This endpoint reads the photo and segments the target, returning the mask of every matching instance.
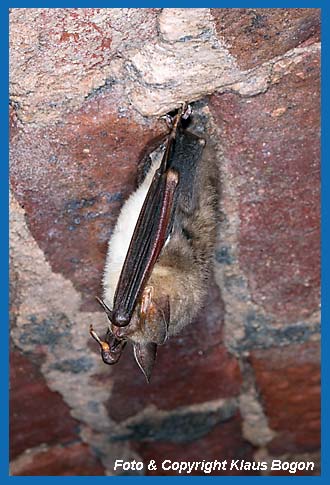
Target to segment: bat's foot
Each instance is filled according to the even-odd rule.
[[[171,130],[173,130],[178,123],[180,119],[182,119],[187,120],[190,116],[192,113],[192,107],[187,102],[183,101],[184,102],[180,102],[181,106],[178,111],[177,115],[173,116],[167,114],[161,117],[165,120],[167,127]]]
[[[185,120],[186,120],[190,117],[192,113],[192,109],[191,105],[190,105],[185,102],[182,103],[181,113],[180,113],[182,118]]]
[[[171,130],[173,127],[173,117],[168,114],[165,115],[161,117],[161,118],[165,120],[167,127]]]
[[[154,287],[148,284],[145,288],[142,294],[140,308],[139,320],[141,328],[148,340],[161,346],[167,339],[168,335],[168,324],[170,316],[169,302],[168,297],[163,297],[156,300],[154,298]]]
[[[106,342],[101,340],[98,335],[94,330],[92,325],[90,325],[90,331],[89,329],[90,334],[94,340],[98,343],[101,349],[101,351],[109,351],[110,349],[109,344]]]

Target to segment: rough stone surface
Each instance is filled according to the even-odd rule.
[[[234,417],[237,413],[237,400],[233,398],[204,402],[201,404],[178,407],[174,410],[168,411],[157,410],[155,406],[150,404],[144,408],[144,410],[122,423],[122,431],[113,436],[114,441],[130,440],[138,442],[157,442],[170,441],[174,443],[190,443],[208,434],[214,427],[220,423],[224,423]]]
[[[246,384],[250,379],[245,374],[245,378],[241,393],[239,397],[239,407],[243,419],[242,428],[243,437],[248,441],[255,446],[264,447],[274,438],[275,433],[269,426],[267,417],[264,412],[254,382]],[[250,376],[251,376],[250,368],[248,369]]]
[[[115,459],[195,461],[231,458],[250,460],[279,458],[290,461],[313,459],[317,465],[313,475],[319,474],[320,425],[319,420],[319,144],[320,10],[310,9],[75,9],[10,9],[10,28],[11,248],[11,335],[13,343],[11,410],[12,475],[116,475]],[[99,293],[107,242],[123,202],[136,185],[139,158],[154,139],[165,132],[167,126],[158,116],[177,108],[184,100],[195,101],[195,118],[207,118],[208,134],[214,138],[221,177],[221,194],[219,218],[219,242],[215,256],[215,281],[211,284],[207,301],[195,322],[160,348],[151,383],[147,385],[127,348],[117,367],[104,366],[87,330],[91,322],[101,335],[107,320],[93,299]],[[225,474],[247,475],[243,470]],[[37,416],[33,404],[42,410]]]
[[[10,250],[12,275],[15,275],[14,286],[13,319],[11,333],[13,341],[18,348],[42,363],[40,369],[50,389],[59,392],[70,408],[72,416],[79,421],[78,433],[82,440],[88,443],[101,459],[106,469],[111,471],[113,467],[113,459],[117,456],[126,456],[129,460],[132,456],[125,443],[113,445],[109,442],[109,432],[114,426],[107,414],[105,404],[111,392],[111,379],[98,354],[89,349],[90,338],[88,328],[91,321],[98,327],[104,320],[104,316],[99,313],[80,312],[81,297],[70,282],[58,273],[53,273],[42,252],[29,232],[26,223],[23,210],[12,197],[10,204],[10,221],[11,233]],[[15,410],[16,404],[12,401],[12,409]],[[98,375],[98,380],[93,376]]]
[[[21,118],[26,122],[60,119],[59,115],[70,114],[72,109],[77,108],[83,104],[85,99],[95,91],[103,87],[107,88],[113,81],[112,77],[111,60],[130,44],[138,45],[150,39],[150,35],[156,35],[156,19],[157,9],[101,9],[97,8],[71,9],[12,9],[10,16],[10,57],[11,99],[19,108]]]
[[[11,98],[19,110],[21,119],[27,122],[56,120],[83,104],[84,99],[99,89],[106,89],[115,82],[122,84],[125,94],[139,111],[145,115],[157,115],[166,113],[186,99],[195,100],[217,90],[232,89],[244,93],[256,94],[265,90],[273,59],[295,47],[318,41],[320,11],[316,9],[260,9],[261,13],[253,9],[184,9],[56,9],[55,16],[51,9],[12,9],[11,16]],[[251,55],[251,44],[255,48]]]
[[[278,318],[288,322],[310,316],[318,306],[320,273],[319,257],[320,235],[319,216],[320,178],[319,157],[320,143],[318,127],[320,110],[319,99],[319,53],[306,53],[286,67],[285,74],[274,70],[270,86],[264,95],[246,99],[230,94],[213,96],[210,105],[222,129],[223,149],[230,162],[229,168],[236,183],[240,223],[239,234],[239,264],[247,278],[253,301]]]

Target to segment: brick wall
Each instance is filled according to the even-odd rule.
[[[228,460],[265,461],[277,458],[289,461],[314,460],[316,469],[297,474],[318,474],[320,466],[319,237],[319,186],[320,10],[307,9],[12,9],[10,15],[11,107],[11,222],[11,425],[10,429],[11,471],[12,475],[113,475],[115,459],[194,461]],[[104,366],[88,332],[90,322],[101,331],[107,323],[94,298],[99,292],[108,239],[124,200],[135,189],[138,157],[151,139],[167,130],[159,116],[178,106],[183,99],[194,101],[206,120],[217,150],[221,191],[218,244],[208,297],[195,322],[161,348],[151,382],[148,386],[128,351],[116,367]],[[214,472],[214,474],[248,474],[243,470]],[[176,474],[158,469],[145,474]],[[290,473],[256,471],[251,473]]]

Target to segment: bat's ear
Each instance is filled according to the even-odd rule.
[[[108,306],[107,306],[103,300],[96,296],[97,297],[95,297],[98,302],[101,306],[107,315],[111,323],[113,318],[112,311]]]
[[[134,343],[134,355],[137,363],[145,376],[148,383],[149,383],[153,367],[155,362],[157,350],[157,344],[151,342],[145,343],[147,344]]]

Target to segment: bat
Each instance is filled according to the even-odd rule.
[[[184,104],[174,116],[166,115],[169,132],[158,144],[157,149],[147,154],[144,160],[150,167],[142,183],[124,204],[109,244],[103,279],[103,299],[97,298],[110,322],[104,340],[100,339],[91,325],[90,334],[99,344],[103,361],[109,365],[118,362],[127,341],[132,343],[136,361],[149,383],[156,357],[157,347],[165,343],[169,336],[175,335],[195,317],[202,304],[207,292],[207,284],[216,242],[217,203],[218,199],[216,162],[211,149],[206,147],[206,140],[187,130],[186,125],[192,111],[189,105]]]

